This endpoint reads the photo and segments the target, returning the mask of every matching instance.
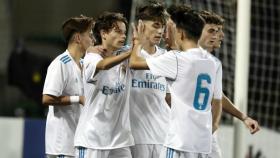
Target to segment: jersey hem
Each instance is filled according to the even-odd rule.
[[[109,150],[123,148],[133,146],[136,144],[129,144],[127,145],[122,146],[110,147],[96,147],[84,145],[75,145],[75,148],[79,147],[83,147],[92,149],[97,150]]]
[[[66,153],[60,152],[62,153],[55,153],[47,152],[44,154],[49,155],[60,155],[71,156],[75,156],[75,152],[72,154]]]
[[[176,150],[184,152],[195,153],[208,154],[210,154],[212,149],[211,150],[211,146],[209,152],[205,152],[197,151],[187,150],[185,149],[172,146],[168,145],[170,146],[164,145],[164,147],[170,148]]]
[[[164,143],[135,143],[135,145],[164,145]]]

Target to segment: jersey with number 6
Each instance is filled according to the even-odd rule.
[[[211,54],[199,48],[188,49],[186,52],[171,51],[155,58],[147,58],[146,60],[151,72],[155,75],[163,76],[167,78],[171,95],[171,111],[168,131],[164,146],[178,150],[188,152],[203,153],[207,154],[211,152],[212,129],[211,100],[214,99],[222,99],[222,70],[221,63],[216,61]]]

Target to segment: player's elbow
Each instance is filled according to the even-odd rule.
[[[44,106],[48,106],[49,104],[49,103],[45,98],[43,95],[42,100],[42,105]]]
[[[137,65],[135,61],[134,60],[130,60],[129,64],[129,68],[133,69],[137,69]]]
[[[49,96],[47,95],[43,95],[42,98],[42,104],[43,106],[47,106],[51,105],[52,102]]]

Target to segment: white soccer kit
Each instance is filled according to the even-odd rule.
[[[212,148],[211,152],[208,157],[211,158],[222,158],[222,153],[219,145],[218,143],[217,132],[216,130],[213,134],[212,141]]]
[[[170,115],[169,128],[164,146],[184,152],[209,154],[211,150],[212,130],[212,125],[211,102],[212,98],[218,99],[222,99],[222,69],[221,64],[214,61],[215,59],[207,52],[199,48],[194,48],[184,52],[172,51],[164,54],[156,58],[147,58],[146,60],[151,72],[155,75],[164,76],[170,79],[168,82],[172,100],[171,103],[171,111]]]
[[[169,117],[170,110],[165,100],[167,88],[166,78],[162,77],[153,75],[150,70],[132,70],[132,74],[130,96],[130,114],[132,133],[136,144],[133,148],[132,153],[135,157],[144,157],[150,155],[152,156],[155,151],[152,149],[158,149],[163,145],[166,134]],[[167,51],[156,46],[156,52],[151,55],[142,49],[139,55],[145,58],[152,58],[163,54]],[[160,147],[156,147],[152,146],[150,147],[143,147],[144,144],[149,145],[159,145]]]
[[[55,155],[62,155],[75,156],[74,139],[74,135],[78,121],[80,113],[81,106],[77,103],[66,106],[49,106],[49,111],[47,116],[46,127],[45,141],[46,149],[46,154]],[[67,50],[63,54],[59,55],[56,59],[54,59],[48,68],[43,91],[43,94],[46,94],[56,96],[83,96],[83,86],[82,81],[81,70],[72,58]]]
[[[95,76],[96,66],[103,58],[99,54],[93,53],[86,53],[84,60],[83,78],[85,97],[85,104],[78,125],[75,136],[75,147],[82,147],[100,150],[107,150],[127,147],[134,145],[133,137],[131,131],[129,117],[129,84],[130,80],[129,79],[130,75],[127,60],[107,70],[100,70]]]

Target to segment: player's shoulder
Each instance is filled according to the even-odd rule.
[[[221,62],[218,58],[211,53],[204,49],[200,47],[199,49],[204,53],[201,54],[205,54],[205,56],[217,64],[220,64]]]
[[[67,50],[66,51],[59,55],[54,59],[52,63],[55,65],[65,65],[69,64],[72,59],[72,58]]]
[[[58,59],[60,63],[64,64],[68,64],[72,59],[69,53],[65,52],[63,53],[56,58]]]
[[[163,54],[167,52],[167,50],[158,46],[156,46],[157,50],[157,51],[159,54]]]
[[[72,65],[68,63],[72,63],[69,61],[73,60],[69,53],[66,50],[65,52],[59,55],[53,60],[49,66],[48,70],[49,69],[63,69],[68,68],[66,69],[70,68],[70,65]]]
[[[209,54],[209,57],[213,62],[216,68],[216,71],[221,70],[222,70],[222,62],[216,57],[212,54],[211,53],[207,53]]]
[[[216,64],[221,65],[221,61],[215,56],[213,54],[209,53],[209,56]]]
[[[103,58],[100,54],[93,52],[87,52],[84,57],[83,59],[83,63],[86,63],[91,62],[97,60],[98,60],[98,61],[103,59]]]

